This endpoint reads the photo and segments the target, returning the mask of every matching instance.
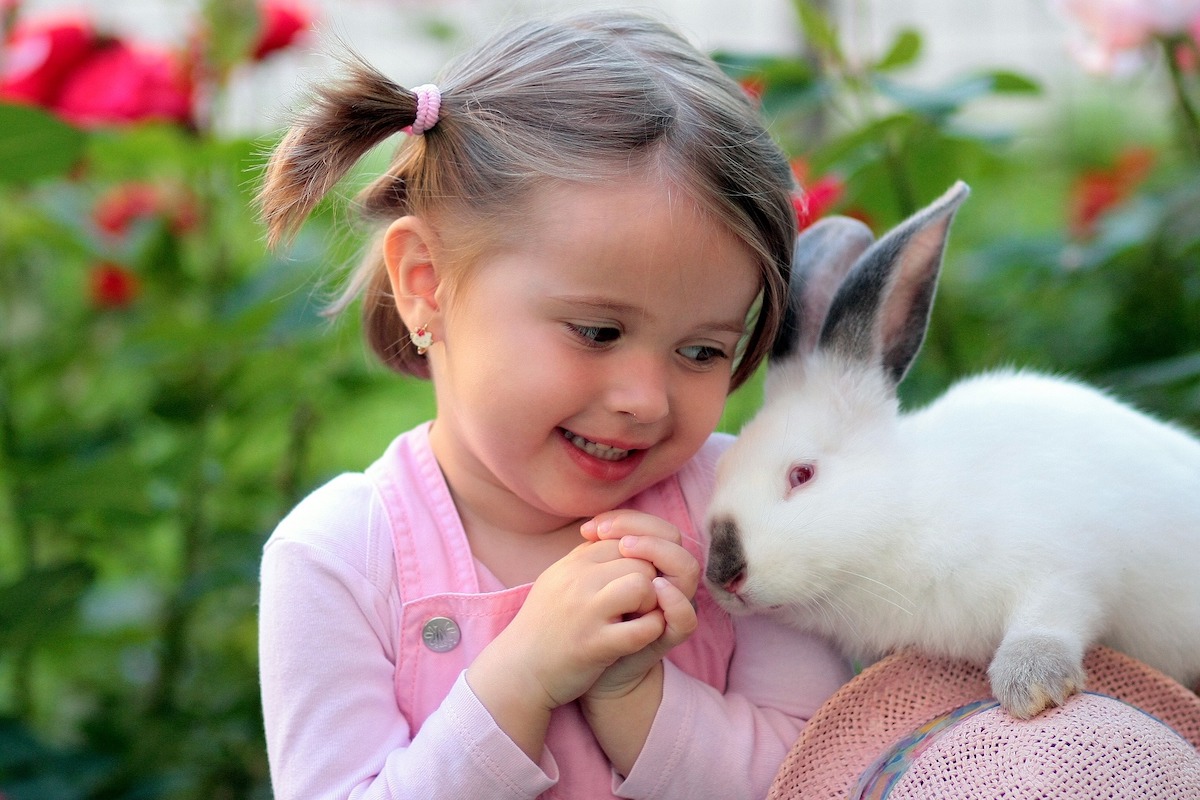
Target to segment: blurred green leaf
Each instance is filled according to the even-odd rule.
[[[80,598],[94,577],[94,571],[87,563],[72,562],[55,566],[35,569],[12,583],[0,587],[0,644],[7,649],[33,640],[51,630],[56,630],[73,617]]]
[[[927,89],[904,85],[877,75],[875,82],[881,94],[907,109],[931,118],[943,118],[958,113],[967,104],[992,94],[1032,94],[1038,91],[1037,84],[1014,73],[1008,72],[984,72],[957,79],[937,88]]]
[[[19,184],[64,175],[76,164],[83,152],[87,137],[84,132],[60,120],[44,110],[28,106],[0,103],[0,184]]]
[[[911,115],[901,113],[883,117],[859,128],[851,130],[840,136],[832,137],[815,151],[812,160],[815,167],[822,172],[830,170],[835,165],[854,165],[861,159],[877,159],[879,152],[891,137],[902,135],[914,125],[915,121]]]
[[[833,22],[821,8],[810,0],[793,0],[793,5],[798,15],[802,30],[809,45],[840,65],[844,60],[836,28]]]
[[[1200,382],[1200,350],[1168,359],[1142,364],[1114,373],[1110,377],[1114,383],[1140,388],[1187,382]]]
[[[998,94],[1037,94],[1041,92],[1041,85],[1034,79],[1015,72],[1000,70],[983,73],[992,80],[992,91]]]
[[[90,513],[121,512],[147,517],[154,511],[147,490],[148,474],[145,466],[139,463],[133,453],[120,449],[92,458],[79,458],[46,467],[38,475],[38,480],[26,489],[21,501],[30,514],[48,514],[58,517],[86,510]]]
[[[903,29],[898,34],[887,52],[874,66],[875,71],[887,71],[911,65],[918,60],[922,50],[923,41],[920,35],[917,31],[910,29]]]

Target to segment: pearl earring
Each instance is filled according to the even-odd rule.
[[[418,355],[424,355],[433,342],[433,335],[423,324],[414,331],[410,332],[410,339],[412,343],[416,348]]]

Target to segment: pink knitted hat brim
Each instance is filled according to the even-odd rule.
[[[984,669],[971,664],[930,657],[908,650],[890,656],[871,666],[840,689],[813,716],[785,760],[768,795],[769,800],[848,800],[861,777],[881,755],[925,724],[992,695]],[[1160,740],[1187,763],[1169,765],[1200,788],[1200,755],[1188,748],[1200,749],[1200,696],[1143,663],[1108,648],[1098,647],[1089,652],[1084,664],[1088,675],[1087,691],[1102,696],[1078,695],[1060,709],[1053,709],[1028,722],[1016,721],[999,709],[985,710],[970,719],[975,728],[953,732],[954,736],[974,738],[938,743],[944,747],[975,747],[983,736],[1006,738],[1013,733],[1019,747],[1030,738],[1014,726],[1037,725],[1049,732],[1073,730],[1081,721],[1102,719],[1106,713],[1134,717],[1134,726],[1162,726],[1110,698],[1137,708],[1173,729],[1178,737],[1165,730]],[[988,753],[987,747],[978,748],[984,767],[998,772],[1007,768],[994,754],[1003,752],[1000,743]],[[896,787],[897,797],[974,797],[951,789],[940,795]],[[1090,797],[1065,792],[1059,797]],[[1071,768],[1081,775],[1087,770]]]

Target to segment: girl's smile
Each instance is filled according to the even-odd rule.
[[[560,428],[564,440],[567,444],[569,455],[582,470],[598,480],[607,481],[620,481],[628,478],[637,468],[648,451],[647,448],[624,448],[589,440],[564,428]]]

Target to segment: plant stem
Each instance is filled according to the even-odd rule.
[[[180,583],[168,602],[162,625],[162,649],[160,653],[158,674],[154,688],[149,694],[149,711],[155,715],[162,715],[176,708],[177,684],[183,668],[190,618],[195,605],[195,579],[199,572],[203,545],[209,526],[205,501],[209,487],[204,474],[210,416],[207,412],[197,423],[196,441],[192,449],[196,454],[196,463],[185,500],[181,506]]]
[[[12,545],[18,552],[15,575],[6,576],[18,581],[30,574],[36,565],[36,536],[33,524],[22,507],[20,499],[23,495],[24,472],[20,464],[20,444],[17,420],[14,412],[15,386],[16,380],[8,354],[15,344],[0,330],[0,345],[6,353],[0,364],[0,477],[0,489],[5,492],[3,507],[7,512],[3,521],[12,532]],[[11,692],[14,716],[27,720],[34,711],[32,680],[34,645],[32,641],[19,644],[12,654],[13,664]],[[21,297],[12,286],[5,286],[4,297]],[[4,318],[12,319],[12,308],[5,309]]]
[[[302,480],[312,436],[313,427],[318,415],[309,401],[300,401],[294,410],[290,426],[288,443],[279,477],[279,490],[285,506],[290,508],[300,499],[299,495],[302,490]]]

